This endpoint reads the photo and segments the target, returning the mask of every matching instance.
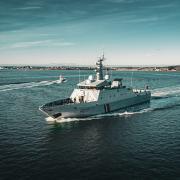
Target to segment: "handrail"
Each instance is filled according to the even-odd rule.
[[[56,106],[60,105],[73,103],[72,99],[68,98],[64,99],[63,99],[51,102],[44,105],[44,107]]]

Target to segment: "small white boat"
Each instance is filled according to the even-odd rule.
[[[55,81],[58,83],[62,83],[67,81],[66,78],[64,78],[61,74],[59,77],[59,80]]]

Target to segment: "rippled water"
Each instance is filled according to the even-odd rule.
[[[180,73],[176,72],[134,72],[133,79],[133,86],[138,88],[148,84],[152,90],[152,98],[151,103],[117,112],[81,119],[73,118],[65,119],[61,122],[55,123],[45,117],[38,109],[39,106],[47,102],[68,96],[79,81],[79,72],[73,71],[8,71],[4,70],[0,72],[0,179],[73,179],[140,179],[180,179],[180,173],[180,92]],[[122,77],[126,85],[131,84],[131,72],[113,72],[114,77]],[[68,80],[65,84],[58,84],[57,80],[60,74],[64,75]],[[94,71],[81,71],[81,81]]]

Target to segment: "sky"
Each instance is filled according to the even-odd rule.
[[[180,0],[0,0],[0,64],[68,64],[93,65],[99,56],[104,52],[106,59],[105,63],[108,65],[180,65]]]

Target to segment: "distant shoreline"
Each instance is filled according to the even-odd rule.
[[[28,66],[0,66],[0,70],[95,70],[95,67],[89,66],[48,66],[50,67],[42,66],[30,66],[26,65]],[[176,71],[180,72],[180,65],[176,65],[178,66],[163,66],[145,67],[147,66],[141,67],[117,67],[109,66],[105,69],[111,70],[118,71],[147,71],[164,72],[176,72]]]

